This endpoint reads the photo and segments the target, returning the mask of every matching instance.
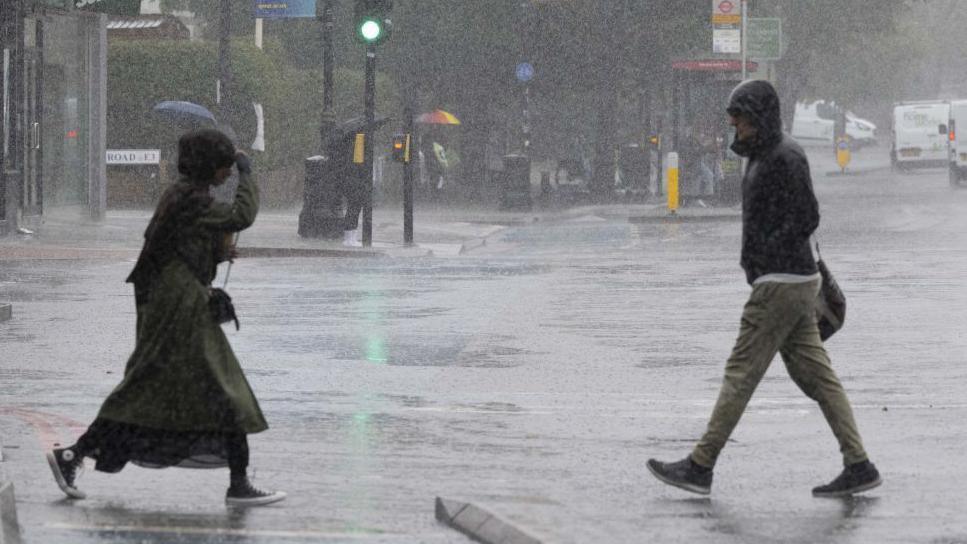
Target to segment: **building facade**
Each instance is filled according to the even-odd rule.
[[[89,0],[3,0],[0,4],[0,157],[0,235],[37,226],[52,207],[70,206],[79,208],[96,220],[102,218],[106,207],[105,167],[106,89],[106,15],[80,9],[75,3]]]

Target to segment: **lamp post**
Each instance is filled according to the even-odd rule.
[[[230,47],[231,0],[220,0],[219,50],[218,55],[218,79],[216,87],[216,99],[219,121],[230,126],[232,120],[228,105],[228,98],[230,93],[232,74],[231,75]]]
[[[325,0],[320,18],[322,25],[323,57],[323,110],[321,116],[320,132],[322,152],[325,153],[325,146],[336,123],[333,108],[334,83],[333,79],[334,69],[334,58],[333,35],[334,25],[333,0]]]

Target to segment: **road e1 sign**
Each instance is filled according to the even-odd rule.
[[[154,149],[122,149],[120,150],[107,150],[106,155],[106,164],[111,165],[148,165],[153,164],[155,165],[160,163],[160,150]]]
[[[255,0],[254,4],[255,10],[255,18],[271,19],[316,17],[316,0]]]
[[[748,30],[747,53],[748,57],[759,60],[777,60],[781,58],[782,38],[782,20],[778,18],[748,18]]]

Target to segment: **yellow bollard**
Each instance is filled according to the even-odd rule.
[[[836,154],[837,162],[843,173],[851,160],[851,152],[849,146],[849,138],[844,136],[837,139]]]
[[[357,133],[355,137],[353,153],[353,163],[360,165],[364,163],[365,161],[364,153],[365,149],[365,133]]]
[[[669,152],[667,159],[667,205],[670,213],[675,214],[679,207],[679,157],[677,152]]]

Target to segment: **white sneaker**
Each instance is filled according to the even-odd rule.
[[[225,501],[227,505],[241,507],[262,506],[282,501],[287,497],[286,493],[279,491],[264,491],[256,488],[246,481],[244,485],[236,487],[230,487],[227,492]]]

